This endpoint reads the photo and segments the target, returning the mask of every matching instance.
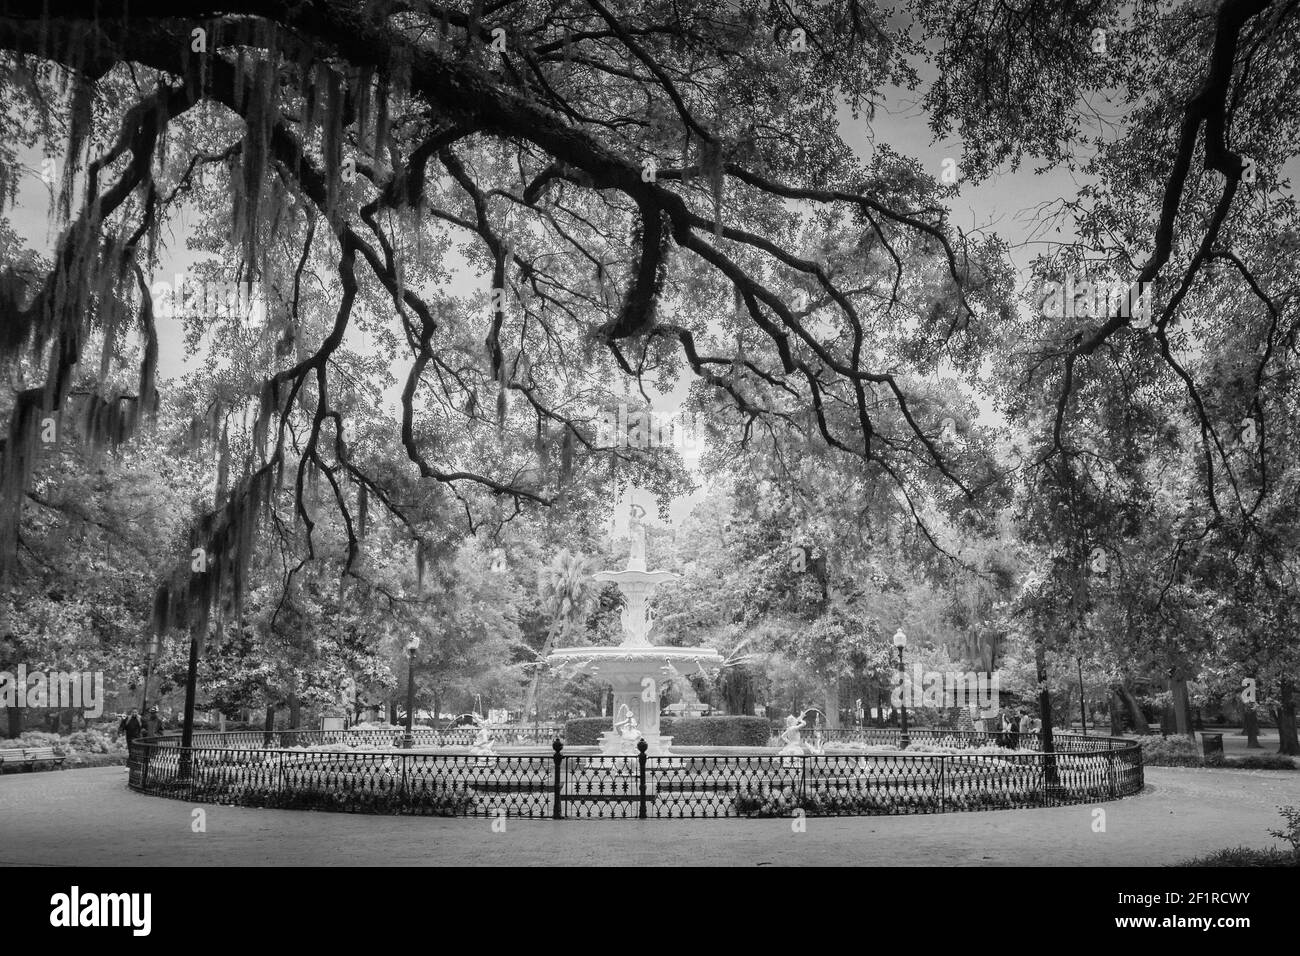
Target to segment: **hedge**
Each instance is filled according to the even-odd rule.
[[[1144,766],[1167,766],[1200,767],[1204,765],[1204,759],[1196,742],[1192,739],[1181,735],[1165,737],[1155,734],[1138,737]]]
[[[736,715],[693,718],[661,717],[660,734],[672,737],[674,746],[766,746],[770,738],[770,724],[766,718]],[[608,717],[573,718],[565,723],[564,740],[568,746],[591,746],[597,744],[602,733],[613,729],[613,719]]]

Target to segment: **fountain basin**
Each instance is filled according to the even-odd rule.
[[[623,736],[617,729],[605,732],[599,740],[600,753],[611,756],[636,754],[636,743],[639,738],[645,739],[649,756],[671,756],[671,738],[660,734],[660,689],[669,679],[686,677],[696,669],[721,665],[723,658],[713,647],[669,647],[649,645],[637,646],[626,643],[622,645],[558,649],[547,658],[548,665],[562,671],[586,674],[611,685],[613,691],[615,714],[622,714],[624,706],[636,718],[636,736]]]

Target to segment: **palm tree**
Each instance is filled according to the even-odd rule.
[[[563,548],[539,576],[539,591],[543,609],[552,619],[546,634],[526,697],[524,709],[525,720],[530,713],[537,722],[536,704],[543,663],[552,651],[558,637],[569,634],[576,622],[586,619],[595,601],[597,590],[591,577],[590,561],[585,555],[571,553]]]

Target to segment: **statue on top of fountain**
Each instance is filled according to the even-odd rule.
[[[631,542],[627,568],[630,570],[646,570],[646,532],[645,525],[641,520],[646,514],[645,509],[636,503],[631,503],[629,510],[629,517],[628,528]]]

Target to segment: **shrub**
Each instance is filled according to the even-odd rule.
[[[591,718],[577,718],[567,721],[564,726],[563,738],[567,746],[594,746],[602,733],[613,729],[613,719],[609,717],[593,717]]]
[[[1246,867],[1265,866],[1270,867],[1283,866],[1300,867],[1300,806],[1282,806],[1279,810],[1287,824],[1283,830],[1269,830],[1270,835],[1291,844],[1291,850],[1272,848],[1258,850],[1240,846],[1235,848],[1219,850],[1205,856],[1188,859],[1177,865],[1192,867],[1220,867],[1225,866]]]
[[[1278,808],[1287,825],[1285,830],[1270,830],[1270,835],[1290,843],[1292,848],[1292,853],[1298,863],[1300,860],[1300,807],[1294,806],[1286,806]]]
[[[97,730],[86,730],[73,733],[66,738],[66,746],[75,752],[91,754],[105,754],[125,749],[122,743],[115,742],[107,735]]]
[[[745,788],[736,793],[733,799],[733,806],[738,814],[746,816],[763,817],[778,817],[790,814],[795,810],[801,808],[801,801],[796,791],[791,786],[778,789],[765,790],[754,788]]]
[[[1163,737],[1159,735],[1148,735],[1139,738],[1144,766],[1169,766],[1200,767],[1205,764],[1196,742],[1189,738],[1181,736]]]
[[[471,814],[479,803],[478,794],[471,789],[441,792],[419,790],[408,793],[399,792],[391,788],[375,790],[367,789],[348,790],[300,789],[286,791],[247,783],[234,783],[218,788],[208,788],[207,795],[212,801],[218,803],[279,809],[319,810],[360,813],[391,813],[442,816],[462,816]]]
[[[1240,846],[1235,848],[1219,850],[1201,857],[1197,857],[1182,861],[1176,865],[1184,867],[1287,867],[1300,866],[1300,859],[1287,851],[1274,848],[1258,850]]]
[[[770,723],[767,719],[753,716],[734,715],[693,718],[663,718],[661,722],[661,734],[672,737],[674,746],[766,746],[770,737]]]
[[[125,766],[128,761],[128,756],[124,748],[111,752],[105,753],[83,752],[74,752],[67,757],[62,766],[66,769],[73,769],[108,766]]]
[[[63,738],[56,734],[37,731],[25,731],[18,738],[8,739],[0,741],[0,749],[25,748],[33,748],[50,746],[57,747],[63,742]]]
[[[1251,754],[1243,756],[1230,758],[1223,761],[1220,765],[1232,768],[1274,770],[1295,770],[1299,769],[1292,758],[1283,754],[1273,753]]]

